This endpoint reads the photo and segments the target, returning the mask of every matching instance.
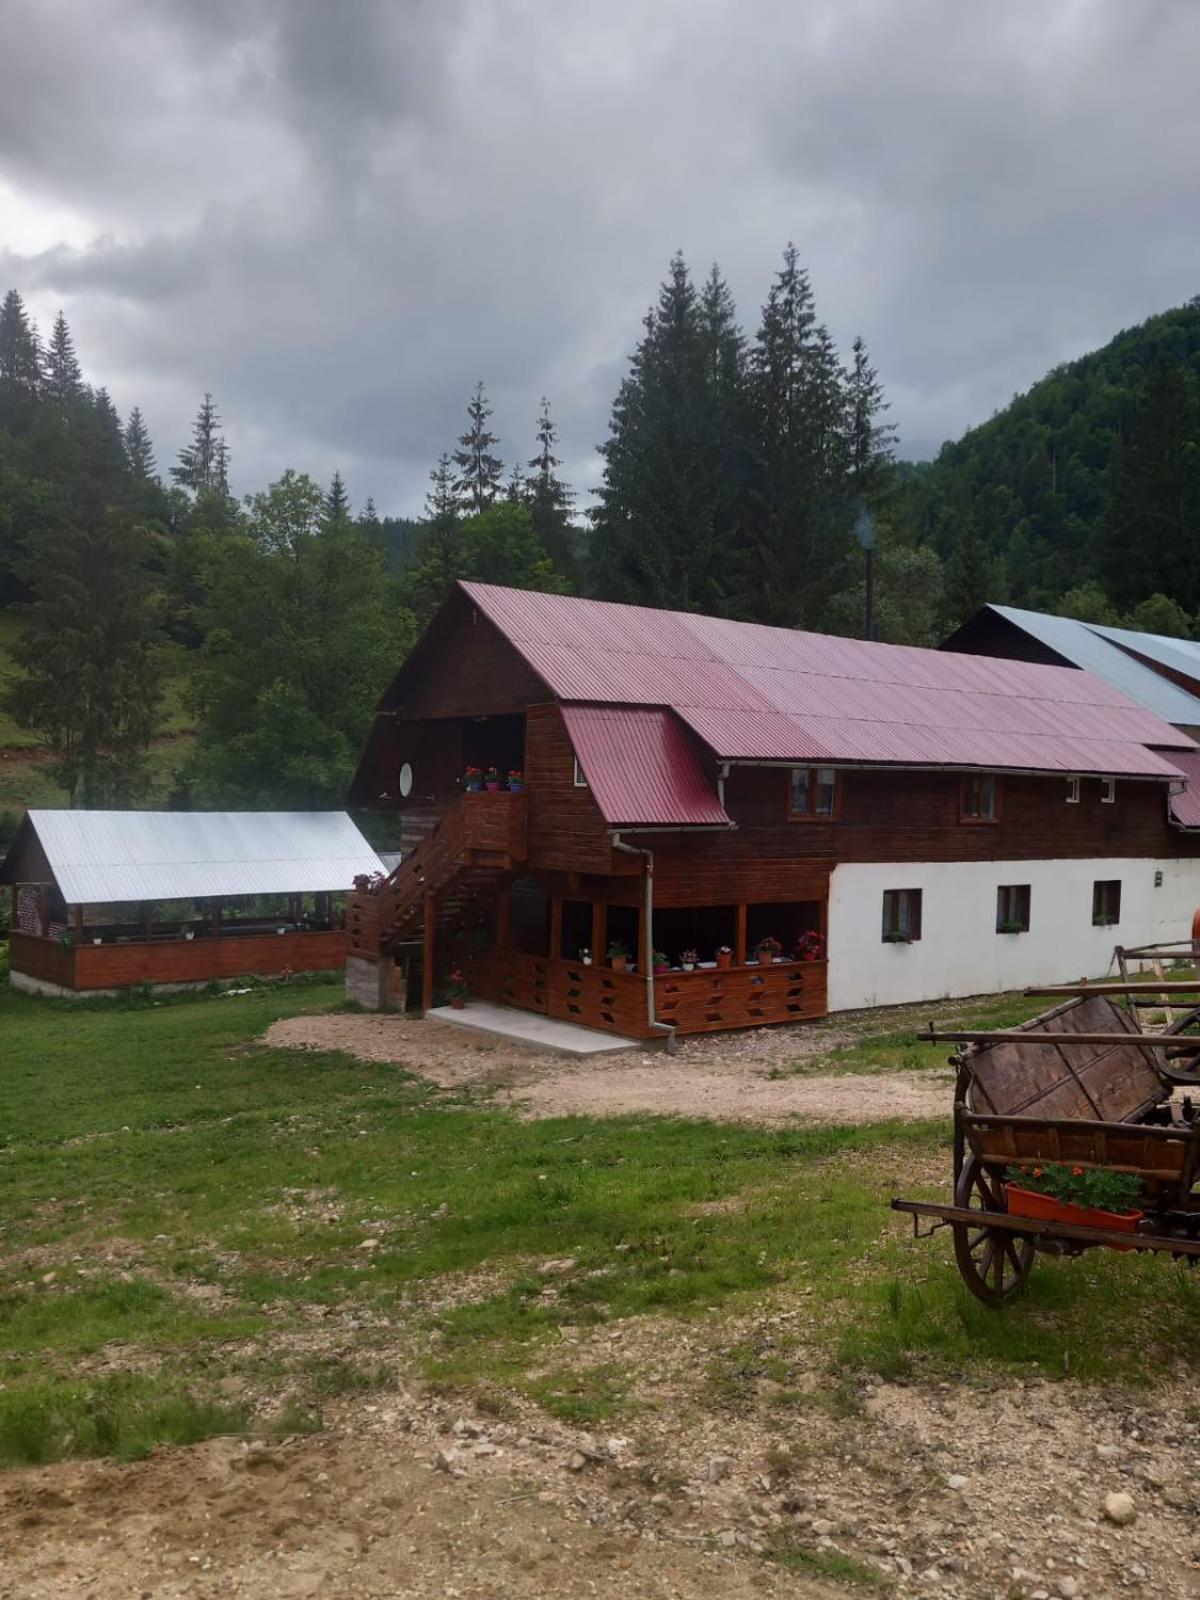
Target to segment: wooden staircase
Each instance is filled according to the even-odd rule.
[[[526,794],[465,792],[451,804],[434,827],[405,856],[387,879],[358,879],[346,913],[350,954],[374,960],[389,956],[403,942],[423,938],[428,956],[436,933],[462,927],[468,916],[479,909],[527,856],[527,799]]]

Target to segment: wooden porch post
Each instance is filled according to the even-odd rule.
[[[734,941],[733,964],[740,966],[746,964],[747,916],[747,905],[743,903],[736,906],[735,937]]]
[[[549,933],[549,957],[557,960],[562,954],[562,899],[556,896],[551,899],[550,906]]]
[[[220,901],[214,901],[212,908],[211,920],[212,934],[214,938],[219,938],[221,933],[221,905]]]
[[[592,907],[591,945],[593,962],[597,965],[603,963],[606,958],[606,942],[607,904],[602,901],[594,901]]]
[[[78,904],[73,909],[74,928],[77,938],[82,939],[84,930],[83,913],[84,907]]]
[[[639,907],[638,918],[638,941],[637,962],[638,972],[644,974],[647,969],[647,964],[652,958],[652,953],[648,947],[648,932],[644,899]]]
[[[424,896],[423,959],[422,988],[422,1011],[428,1013],[433,1007],[434,989],[435,937],[435,894],[428,890]]]

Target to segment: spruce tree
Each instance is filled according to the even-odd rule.
[[[28,316],[21,297],[15,289],[9,289],[0,308],[0,426],[21,433],[28,429],[42,386],[42,365],[40,344],[36,328]]]
[[[64,313],[60,310],[56,317],[45,357],[45,395],[64,417],[70,416],[76,409],[83,396],[83,381],[72,338]]]
[[[324,519],[327,525],[348,523],[350,519],[350,502],[340,470],[336,470],[324,499]]]
[[[997,597],[993,591],[996,576],[985,546],[973,521],[968,519],[944,568],[944,605],[947,630],[955,628]]]
[[[157,724],[163,670],[154,648],[158,638],[147,568],[148,537],[125,513],[95,503],[81,527],[58,522],[46,530],[26,573],[34,595],[26,628],[13,651],[23,674],[10,687],[6,703],[20,725],[36,731],[52,757],[51,773],[67,792],[70,805],[130,804],[143,782],[146,751]]]
[[[592,544],[596,582],[602,597],[678,609],[717,612],[728,610],[729,551],[722,519],[722,473],[726,446],[708,377],[709,351],[704,312],[682,255],[675,255],[614,403],[608,439],[599,447],[605,464]]]
[[[574,493],[557,472],[563,463],[556,453],[557,431],[552,419],[548,399],[542,396],[535,432],[538,453],[527,462],[532,473],[528,481],[528,499],[537,536],[560,571],[571,576],[574,566],[572,547],[571,510],[574,500]]]
[[[487,428],[492,409],[486,399],[483,383],[480,381],[468,406],[469,428],[459,439],[460,448],[454,452],[453,460],[457,468],[456,492],[461,509],[478,514],[492,504],[500,492],[503,463],[493,452],[498,437]]]
[[[529,482],[519,461],[514,461],[504,488],[504,500],[510,504],[524,504],[529,499],[530,487]]]
[[[131,411],[124,432],[125,453],[131,473],[140,482],[156,482],[156,463],[152,442],[139,407],[135,406]]]
[[[844,417],[845,397],[841,368],[827,329],[818,322],[811,285],[793,244],[785,249],[783,265],[770,288],[750,360],[761,470],[756,509],[755,545],[742,612],[764,622],[820,628],[824,609],[832,595],[846,586],[850,568],[852,514]]]
[[[177,464],[170,468],[170,475],[177,484],[194,492],[211,489],[228,494],[228,451],[220,431],[220,418],[211,395],[206,393],[194,423],[192,441],[180,451]]]
[[[853,494],[869,502],[877,500],[887,481],[892,463],[896,431],[894,425],[881,421],[882,413],[888,409],[876,370],[871,364],[863,338],[860,334],[853,342],[851,366],[846,378],[845,395],[845,446]]]

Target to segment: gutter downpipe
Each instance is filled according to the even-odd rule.
[[[676,1030],[673,1025],[660,1022],[656,1019],[654,992],[653,889],[654,860],[652,851],[626,843],[618,830],[611,833],[611,844],[615,850],[639,856],[643,863],[644,903],[646,938],[646,953],[645,968],[647,1007],[647,1019],[649,1026],[666,1034],[665,1046],[667,1054],[674,1055],[677,1051]]]

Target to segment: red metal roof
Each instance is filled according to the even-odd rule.
[[[1188,779],[1188,787],[1183,793],[1173,796],[1171,802],[1171,814],[1174,821],[1182,827],[1200,829],[1200,751],[1181,752],[1171,750],[1169,760]]]
[[[1166,777],[1177,775],[1173,751],[1196,749],[1188,737],[1108,684],[1084,671],[913,647],[887,645],[673,612],[464,582],[464,592],[515,646],[558,699],[620,706],[670,706],[719,759],[957,766]]]
[[[605,820],[611,825],[642,826],[730,825],[730,819],[715,796],[713,776],[705,772],[696,745],[669,711],[661,710],[565,705],[563,715],[579,764]]]

